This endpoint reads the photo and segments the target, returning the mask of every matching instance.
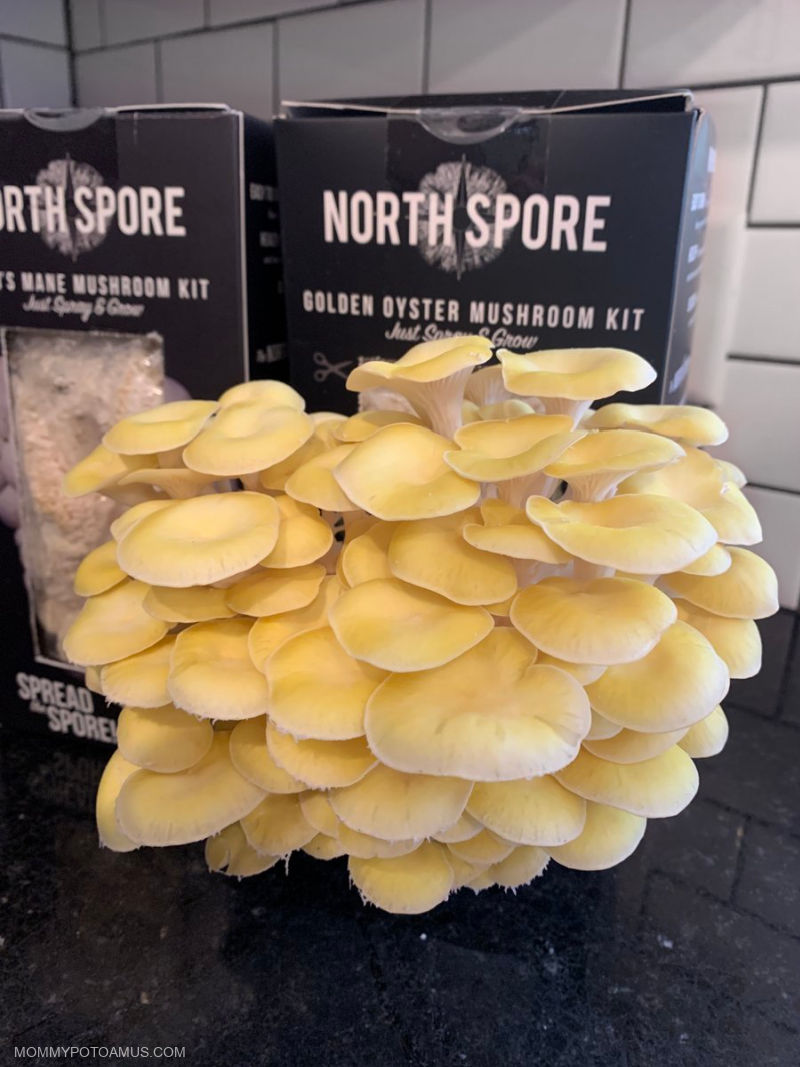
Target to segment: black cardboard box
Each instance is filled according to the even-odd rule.
[[[0,725],[114,742],[116,712],[83,685],[83,676],[63,663],[59,639],[75,609],[69,576],[84,553],[106,538],[110,504],[96,496],[68,502],[59,492],[62,472],[94,447],[110,424],[132,410],[181,397],[211,398],[248,377],[287,377],[274,149],[270,125],[218,104],[45,112],[0,111],[0,547],[4,648],[0,663]]]
[[[683,399],[705,231],[708,188],[713,162],[713,133],[707,116],[693,105],[689,92],[556,91],[546,92],[320,102],[284,102],[285,115],[276,121],[291,378],[313,409],[353,410],[357,398],[345,390],[346,375],[360,360],[398,357],[413,343],[454,333],[480,333],[497,345],[519,350],[606,345],[637,350],[657,368],[658,378],[638,400],[676,402]]]

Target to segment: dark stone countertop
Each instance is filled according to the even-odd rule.
[[[344,860],[325,864],[301,855],[292,860],[288,879],[280,868],[241,883],[205,872],[201,846],[117,855],[98,849],[91,812],[94,789],[106,752],[56,747],[42,740],[6,737],[0,810],[2,841],[0,1062],[15,1063],[13,1045],[186,1046],[185,1060],[186,1065],[298,1067],[451,1067],[673,1067],[759,1067],[800,1064],[800,653],[797,617],[784,612],[764,624],[765,668],[759,679],[736,683],[726,704],[733,732],[723,755],[700,763],[701,791],[687,813],[651,824],[637,854],[614,871],[584,874],[552,865],[536,883],[514,895],[495,889],[476,896],[466,889],[428,915],[404,919],[364,907],[348,884]]]

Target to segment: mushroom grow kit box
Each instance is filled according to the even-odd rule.
[[[713,161],[713,132],[709,120],[687,93],[604,90],[467,95],[323,102],[286,102],[275,127],[280,183],[291,380],[314,408],[350,412],[357,401],[344,388],[349,370],[367,358],[397,359],[409,345],[458,333],[483,335],[496,346],[524,350],[609,345],[637,350],[658,372],[641,401],[678,403],[684,395],[705,230],[707,194]]]
[[[114,743],[117,715],[84,686],[82,676],[67,665],[60,639],[82,603],[73,590],[74,566],[106,537],[110,520],[143,495],[139,461],[119,459],[128,477],[110,496],[76,500],[62,494],[62,477],[123,416],[170,401],[214,397],[232,384],[268,373],[275,378],[287,373],[274,152],[270,125],[219,104],[63,111],[0,111],[0,153],[5,162],[0,190],[0,431],[1,435],[0,532],[5,644],[0,666],[1,725]]]

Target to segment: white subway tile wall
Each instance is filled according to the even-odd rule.
[[[800,205],[800,0],[492,0],[371,0],[353,3],[319,0],[76,0],[62,7],[58,0],[0,0],[0,102],[8,106],[61,106],[68,101],[67,48],[74,54],[74,99],[84,105],[223,99],[261,115],[270,115],[284,98],[562,87],[698,86],[697,99],[715,117],[718,130],[717,162],[690,382],[691,399],[717,408],[732,425],[732,440],[720,452],[742,465],[753,483],[748,491],[762,514],[765,536],[761,550],[779,572],[782,604],[797,607],[800,589]],[[63,11],[70,11],[68,39]]]

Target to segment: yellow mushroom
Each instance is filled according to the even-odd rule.
[[[591,709],[591,725],[584,741],[588,740],[592,741],[605,740],[616,736],[624,730],[622,726],[607,719],[594,709]]]
[[[233,403],[222,409],[211,423],[197,435],[184,450],[183,461],[188,468],[199,473],[221,477],[234,477],[257,472],[285,460],[313,435],[314,424],[308,415],[291,406],[273,407],[267,402],[253,400]]]
[[[743,679],[756,675],[762,667],[762,643],[757,624],[750,619],[722,617],[706,611],[684,600],[675,599],[679,619],[703,634],[726,665],[731,678]]]
[[[310,460],[323,454],[328,449],[320,438],[315,432],[309,439],[287,458],[261,471],[258,478],[261,487],[270,491],[283,491],[287,480],[293,473]]]
[[[680,570],[707,552],[718,538],[712,525],[689,505],[662,496],[638,494],[619,496],[598,502],[563,501],[557,504],[542,497],[530,497],[526,506],[528,517],[543,528],[547,536],[573,555],[591,563],[637,574],[658,574]]]
[[[115,810],[118,823],[124,834],[138,844],[156,846],[184,844],[200,840],[217,833],[253,810],[263,797],[263,791],[241,776],[232,765],[228,751],[228,733],[220,732],[214,735],[212,746],[204,757],[189,769],[171,774],[164,774],[148,770],[139,770],[126,779],[120,791]]]
[[[284,382],[268,379],[262,379],[240,383],[226,390],[219,398],[218,404],[221,409],[227,408],[234,404],[256,402],[265,406],[278,407],[289,407],[301,412],[305,410],[305,400],[297,391]]]
[[[287,494],[294,499],[328,512],[346,512],[359,510],[359,507],[342,488],[335,474],[341,464],[347,460],[357,446],[348,444],[335,447],[310,459],[299,467],[285,479],[284,487]]]
[[[333,435],[335,439],[343,443],[357,443],[367,439],[379,430],[388,425],[399,423],[409,423],[419,425],[421,421],[418,417],[405,412],[386,410],[367,410],[351,416],[333,430]]]
[[[586,686],[586,692],[593,707],[608,719],[630,729],[647,733],[660,733],[687,728],[707,715],[729,690],[729,676],[725,664],[704,636],[685,622],[677,621],[665,631],[653,649],[635,662],[610,666],[598,680]]]
[[[155,645],[167,633],[168,627],[163,621],[153,618],[145,610],[143,604],[148,588],[143,582],[126,580],[104,592],[88,598],[63,638],[64,653],[70,661],[81,666],[106,664],[131,656]]]
[[[435,839],[444,843],[456,843],[468,840],[480,833],[483,828],[482,824],[465,810],[456,822],[451,827],[436,834]]]
[[[480,486],[462,477],[450,468],[443,458],[451,446],[451,441],[422,426],[399,424],[387,426],[353,448],[334,470],[334,477],[345,494],[359,507],[377,517],[389,521],[433,518],[457,513],[475,504],[480,494]]]
[[[687,728],[659,733],[645,733],[624,728],[612,737],[605,739],[584,739],[583,747],[600,758],[614,763],[632,763],[644,761],[660,754],[681,741],[687,732]]]
[[[184,624],[232,617],[235,612],[226,605],[226,590],[212,586],[197,586],[182,588],[175,588],[160,586],[151,586],[144,600],[145,610],[154,617],[173,624],[177,623]]]
[[[328,523],[320,517],[318,508],[296,501],[285,493],[275,498],[280,514],[280,524],[277,541],[268,555],[260,561],[262,566],[275,569],[285,569],[301,567],[315,562],[327,553],[333,542],[333,532]]]
[[[131,456],[149,455],[182,447],[192,441],[218,409],[218,405],[215,401],[193,400],[183,400],[161,405],[129,416],[116,423],[104,436],[102,442],[105,447],[115,453]]]
[[[95,806],[96,822],[100,844],[116,852],[127,852],[137,849],[140,845],[124,833],[117,822],[115,807],[122,786],[129,777],[140,769],[137,765],[126,759],[119,750],[115,750],[105,767],[98,785]]]
[[[364,735],[364,710],[369,696],[386,675],[383,671],[354,658],[340,645],[331,629],[323,628],[301,633],[289,638],[278,647],[269,660],[266,668],[269,681],[269,715],[276,725],[300,739],[309,738],[319,740],[346,740]]]
[[[274,651],[290,637],[308,631],[328,627],[328,613],[330,606],[342,592],[343,588],[335,576],[326,576],[322,581],[317,595],[313,601],[305,607],[292,611],[257,619],[253,624],[248,635],[248,649],[253,663],[258,670],[265,671],[267,662]]]
[[[329,609],[330,624],[339,642],[352,656],[385,670],[398,672],[421,671],[447,663],[476,645],[493,629],[492,616],[482,607],[456,605],[437,594],[394,580],[375,579],[344,591]]]
[[[616,807],[646,818],[662,818],[677,814],[689,804],[697,791],[698,774],[690,758],[682,749],[675,745],[659,755],[640,762],[628,764],[615,763],[602,759],[583,749],[574,761],[554,775],[569,790],[588,800]]]
[[[115,485],[126,475],[139,468],[152,466],[151,456],[123,456],[113,452],[101,444],[70,469],[63,478],[62,487],[64,494],[68,497],[73,498],[104,490]]]
[[[427,423],[435,431],[450,436],[461,423],[461,408],[465,388],[473,368],[487,362],[492,356],[491,342],[486,338],[475,336],[459,336],[426,342],[414,346],[395,362],[372,360],[354,369],[347,379],[347,389],[358,392],[378,388],[388,388],[400,394]]]
[[[103,666],[100,671],[100,680],[103,692],[107,699],[118,704],[152,708],[167,705],[171,700],[167,686],[171,655],[177,635],[169,634],[160,641],[143,651]]]
[[[479,505],[483,524],[468,522],[462,527],[462,536],[472,547],[522,560],[532,560],[555,565],[567,564],[572,557],[547,537],[540,527],[532,524],[523,510],[498,499],[487,499]]]
[[[686,454],[681,447],[667,438],[635,430],[613,429],[602,431],[591,431],[573,444],[544,469],[549,476],[566,481],[569,485],[571,498],[580,501],[602,500],[613,494],[619,484],[633,473],[660,468],[678,460]]]
[[[241,818],[241,825],[249,844],[260,853],[275,856],[285,856],[297,849],[301,848],[313,839],[317,832],[306,820],[301,808],[298,794],[268,794],[247,814]]]
[[[723,573],[731,566],[731,555],[723,545],[717,544],[692,563],[683,568],[683,573],[713,576]]]
[[[647,820],[643,817],[605,804],[588,801],[585,824],[582,833],[570,842],[548,850],[555,861],[565,867],[586,871],[607,869],[620,863],[630,856],[638,846],[645,832]]]
[[[729,729],[728,722],[722,708],[718,706],[704,719],[692,726],[678,743],[683,750],[693,759],[710,757],[719,754],[725,746],[728,737]]]
[[[248,842],[239,822],[225,828],[217,835],[207,838],[205,844],[205,859],[209,870],[240,878],[262,873],[276,864],[281,857],[264,855],[253,849]]]
[[[628,578],[601,578],[587,581],[553,576],[521,591],[512,603],[510,618],[517,630],[544,652],[574,664],[620,664],[640,659],[654,647],[663,633],[677,618],[677,609],[668,597],[644,582]]]
[[[600,429],[629,429],[646,431],[679,441],[692,446],[710,446],[722,444],[728,437],[728,431],[723,421],[713,412],[704,408],[688,405],[659,405],[612,403],[590,413],[583,421],[584,426]]]
[[[157,492],[165,493],[172,499],[187,499],[203,493],[211,486],[215,479],[212,475],[202,474],[183,468],[167,468],[159,466],[155,468],[145,467],[131,472],[122,477],[116,484],[118,488],[135,487],[148,487]]]
[[[348,865],[350,875],[363,900],[394,914],[417,914],[427,911],[446,900],[453,888],[453,873],[444,848],[432,841],[420,845],[415,851],[399,857],[384,859],[360,859],[352,856]]]
[[[469,863],[485,867],[503,861],[513,852],[515,844],[484,828],[480,833],[465,841],[449,843],[447,847],[450,853]]]
[[[318,833],[306,844],[302,847],[302,851],[315,858],[325,861],[335,859],[347,854],[346,850],[342,844],[335,838],[330,837],[322,833]]]
[[[395,577],[412,585],[422,587],[461,605],[487,605],[506,600],[517,592],[517,578],[512,564],[505,557],[482,551],[468,544],[460,534],[465,519],[475,515],[463,515],[444,519],[420,520],[399,524],[389,544],[387,556],[390,570]]]
[[[232,492],[172,502],[169,507],[147,515],[129,529],[118,543],[117,555],[119,566],[132,576],[155,585],[174,587],[203,585],[229,578],[259,563],[274,547],[278,537],[279,511],[273,499],[261,493]]]
[[[138,503],[128,509],[110,524],[110,532],[114,541],[118,543],[140,522],[145,518],[160,511],[166,510],[174,505],[174,500],[150,500]]]
[[[466,810],[485,827],[508,841],[523,845],[552,846],[562,844],[575,838],[583,830],[586,802],[563,787],[552,776],[546,775],[537,778],[499,782],[476,782]]]
[[[82,597],[94,596],[104,592],[126,579],[126,573],[118,566],[116,559],[116,543],[112,540],[102,544],[87,554],[79,565],[75,574],[73,587],[76,594]]]
[[[294,778],[275,762],[267,745],[267,720],[266,715],[237,722],[230,734],[230,755],[232,763],[240,774],[266,792],[278,794],[300,793],[306,789],[306,784]]]
[[[331,806],[328,794],[316,791],[306,791],[300,797],[301,810],[307,822],[320,833],[332,838],[337,838],[341,824]]]
[[[500,349],[496,355],[502,366],[505,386],[511,394],[536,397],[542,401],[547,413],[569,413],[576,422],[592,401],[610,396],[619,391],[638,391],[655,381],[656,371],[641,357],[629,351],[612,348],[573,348],[537,351],[522,354]]]
[[[356,783],[331,793],[330,802],[334,812],[343,823],[352,829],[388,841],[417,840],[437,834],[451,827],[463,814],[473,783],[440,775],[406,774],[379,764]]]
[[[512,628],[497,628],[474,648],[443,666],[410,674],[392,674],[375,690],[367,705],[365,724],[370,749],[388,766],[407,772],[461,777],[473,781],[504,781],[547,774],[572,761],[590,725],[589,705],[583,689],[572,677],[554,667],[535,665],[536,650]]]
[[[486,872],[486,877],[491,883],[506,889],[514,890],[528,884],[543,873],[549,861],[548,852],[535,846],[518,846],[503,860],[490,866]]]
[[[711,614],[729,618],[748,619],[761,619],[774,614],[779,608],[776,576],[770,565],[759,556],[745,549],[730,547],[731,567],[721,575],[708,577],[681,573],[673,573],[662,579],[662,584],[672,593]]]
[[[349,786],[363,778],[376,764],[376,759],[369,749],[363,737],[335,741],[310,739],[296,740],[291,734],[280,731],[271,722],[267,728],[267,746],[274,761],[288,773],[311,788],[324,790]]]
[[[279,614],[305,608],[316,599],[325,575],[325,567],[318,563],[314,563],[290,569],[260,569],[256,572],[247,576],[228,589],[226,593],[226,602],[229,608],[246,616],[261,617]]]
[[[419,846],[419,841],[412,840],[388,841],[353,830],[339,821],[336,840],[349,856],[361,859],[386,859],[405,855],[415,850]]]
[[[187,628],[177,636],[171,658],[168,687],[171,698],[176,706],[204,718],[234,721],[260,716],[266,712],[268,705],[268,692],[265,677],[253,665],[248,652],[248,634],[251,624],[250,619],[234,618],[197,623]]]
[[[352,587],[378,578],[389,579],[393,577],[388,558],[388,547],[399,524],[377,521],[362,533],[345,542],[340,555],[342,573],[348,586]]]
[[[158,708],[122,707],[118,722],[118,746],[121,753],[126,759],[142,768],[163,773],[170,773],[185,770],[197,763],[210,750],[213,739],[213,728],[208,721],[200,720],[170,704]]]

